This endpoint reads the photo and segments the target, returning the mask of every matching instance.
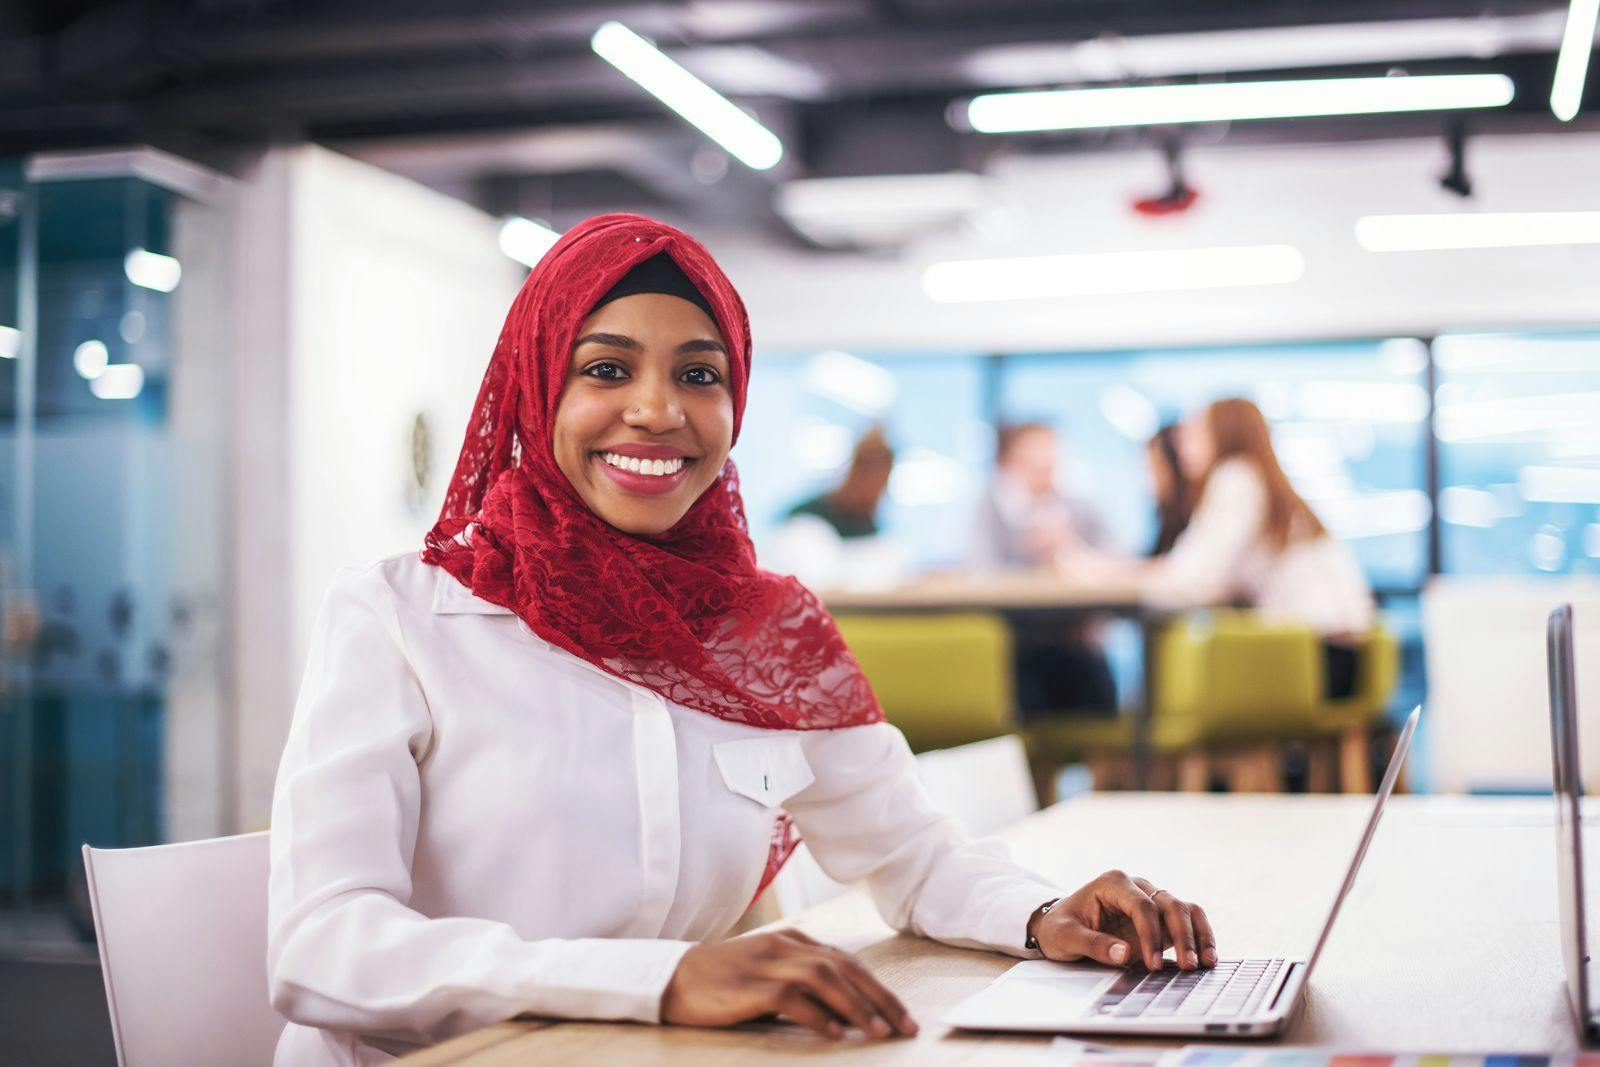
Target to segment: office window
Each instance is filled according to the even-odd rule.
[[[1447,335],[1436,340],[1436,431],[1439,443],[1442,569],[1452,573],[1600,574],[1600,333],[1502,334]]]
[[[1127,550],[1143,552],[1154,538],[1154,518],[1143,447],[1160,423],[1176,420],[1223,396],[1238,395],[1256,400],[1272,425],[1275,447],[1288,475],[1334,535],[1349,543],[1375,586],[1416,587],[1426,568],[1426,530],[1432,513],[1425,490],[1426,351],[1418,340],[1395,339],[1366,342],[1006,357],[1000,389],[1002,418],[1048,420],[1060,430],[1063,488],[1099,507]]]
[[[966,353],[874,353],[869,356],[835,351],[798,354],[758,354],[740,440],[732,454],[739,467],[752,534],[759,553],[793,505],[838,483],[858,437],[875,423],[883,426],[897,455],[888,494],[878,516],[881,532],[901,546],[916,569],[957,564],[965,552],[971,514],[982,485],[983,465],[992,451],[992,431],[982,414],[983,357]]]

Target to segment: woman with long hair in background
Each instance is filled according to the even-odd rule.
[[[1190,520],[1193,508],[1193,487],[1182,466],[1178,450],[1179,424],[1169,423],[1161,426],[1147,443],[1146,455],[1156,509],[1157,533],[1148,555],[1153,558],[1163,556],[1171,551]]]
[[[1334,698],[1353,692],[1357,665],[1356,642],[1374,623],[1373,593],[1349,548],[1331,536],[1308,503],[1295,491],[1275,454],[1267,422],[1256,404],[1241,397],[1214,401],[1179,429],[1178,449],[1182,467],[1197,485],[1193,515],[1169,553],[1152,563],[1146,577],[1149,600],[1173,608],[1242,603],[1267,618],[1304,623],[1322,635],[1325,653],[1327,693]]]

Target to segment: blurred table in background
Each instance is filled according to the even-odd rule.
[[[1050,572],[1007,571],[989,574],[957,573],[927,575],[907,583],[876,590],[855,589],[821,590],[818,594],[832,613],[884,614],[889,613],[990,612],[1018,622],[1065,625],[1094,617],[1128,618],[1140,626],[1141,691],[1136,699],[1123,703],[1123,712],[1131,718],[1133,783],[1136,790],[1148,787],[1150,755],[1149,733],[1156,687],[1155,630],[1167,615],[1144,604],[1139,583],[1130,579],[1091,581],[1069,580]]]
[[[1010,614],[1035,613],[1076,617],[1086,613],[1136,614],[1143,611],[1140,585],[1134,581],[1096,582],[1069,581],[1049,572],[1012,572],[982,575],[967,573],[925,576],[906,583],[880,589],[851,589],[823,590],[818,593],[831,611],[865,612],[986,610]]]
[[[1395,797],[1282,1044],[1377,1052],[1550,1053],[1579,1047],[1565,996],[1557,920],[1552,805],[1550,799]],[[1017,859],[1070,890],[1110,868],[1125,868],[1207,908],[1223,955],[1309,955],[1371,808],[1370,797],[1125,794],[1087,794],[1032,815],[1003,833]],[[408,1067],[509,1067],[513,1064],[643,1063],[700,1067],[760,1063],[901,1064],[1048,1064],[1059,1061],[1048,1036],[959,1033],[940,1024],[939,1016],[1016,963],[1012,958],[892,933],[860,892],[852,892],[800,913],[783,923],[856,953],[906,1004],[923,1028],[914,1040],[827,1042],[789,1024],[755,1023],[725,1030],[542,1020],[508,1020],[406,1057]],[[1123,1043],[1162,1044],[1144,1036]]]

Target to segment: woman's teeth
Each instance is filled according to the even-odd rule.
[[[629,457],[614,453],[600,453],[603,461],[619,469],[649,476],[662,476],[675,474],[684,467],[685,457],[678,457],[668,460]]]

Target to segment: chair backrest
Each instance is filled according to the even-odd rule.
[[[272,1009],[267,988],[267,895],[270,834],[260,832],[232,837],[131,849],[82,849],[114,1039],[121,1067],[180,1067],[184,1065],[270,1065],[285,1021]]]
[[[1207,616],[1181,619],[1166,627],[1158,637],[1154,727],[1157,737],[1197,744],[1240,743],[1315,735],[1323,674],[1320,637],[1306,626],[1266,621],[1244,612],[1217,612]]]
[[[1014,729],[1011,636],[1002,618],[982,613],[945,614],[838,615],[835,619],[845,640],[861,666],[889,720],[902,730],[914,751],[948,747],[1011,733]]]
[[[918,774],[933,801],[975,835],[985,835],[999,831],[1038,809],[1037,797],[1023,741],[1013,734],[946,749],[924,752],[917,756]]]
[[[969,833],[979,836],[996,832],[1039,809],[1024,744],[1013,734],[947,749],[924,752],[916,756],[918,776],[934,803],[959,821]],[[771,901],[779,915],[786,916],[846,892],[848,887],[827,876],[802,840],[761,898]],[[763,913],[759,918],[766,922],[778,916]]]

